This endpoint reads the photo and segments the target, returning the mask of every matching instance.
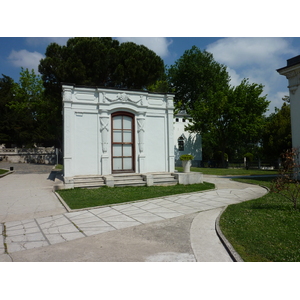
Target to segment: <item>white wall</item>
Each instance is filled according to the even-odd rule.
[[[300,116],[300,88],[296,89],[293,94],[291,92],[290,98],[290,102],[291,120],[292,138],[292,142],[293,148],[299,148],[300,146]],[[298,80],[300,84],[300,76],[298,73]],[[300,64],[299,66],[299,72],[300,70]]]
[[[98,174],[98,167],[99,162],[98,157],[99,146],[98,139],[98,119],[96,114],[81,114],[75,114],[74,119],[75,123],[74,130],[75,128],[76,137],[74,140],[74,146],[73,165],[75,174]]]
[[[174,172],[174,166],[173,113],[173,94],[160,94],[136,91],[82,87],[71,85],[63,85],[63,105],[64,127],[64,177],[72,177],[78,175],[107,175],[112,173],[111,160],[111,114],[115,112],[122,111],[129,112],[134,115],[135,129],[135,173],[160,172]]]
[[[154,116],[154,115],[147,118],[146,128],[147,136],[145,142],[145,154],[147,157],[147,172],[162,172],[166,170],[166,166],[167,162],[166,157],[166,142],[167,142],[165,118],[164,116]]]
[[[189,133],[185,128],[190,122],[190,118],[186,115],[176,115],[174,118],[174,145],[175,161],[176,165],[181,165],[179,158],[182,154],[190,154],[194,156],[193,166],[194,165],[199,167],[202,160],[202,142],[201,135],[194,133]],[[184,151],[179,151],[178,146],[178,140],[182,135],[184,138]]]

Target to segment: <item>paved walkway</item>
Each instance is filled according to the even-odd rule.
[[[0,179],[0,223],[12,221],[22,220],[59,214],[66,212],[66,210],[62,204],[58,201],[54,193],[52,192],[54,183],[59,185],[59,182],[50,176],[53,166],[41,166],[40,169],[38,165],[20,164],[8,164],[15,166],[14,167],[15,172]],[[0,163],[0,168],[4,168],[8,165],[7,163]]]
[[[257,186],[233,182],[228,179],[214,176],[204,176],[204,180],[215,183],[218,189],[211,191],[177,195],[128,203],[78,211],[49,213],[52,209],[44,211],[49,215],[43,216],[2,222],[0,232],[0,261],[126,261],[232,261],[230,257],[217,237],[215,230],[215,221],[222,209],[228,205],[260,197],[266,193],[265,189]],[[15,180],[17,175],[8,175],[6,180]],[[0,182],[1,192],[4,183],[3,177]],[[0,202],[3,197],[0,193]],[[18,198],[15,194],[12,198]],[[20,192],[18,197],[22,198]],[[16,192],[17,188],[11,191]],[[7,219],[10,214],[6,214]],[[147,245],[148,249],[143,247]]]

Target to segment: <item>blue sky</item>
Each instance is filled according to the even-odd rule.
[[[261,83],[265,86],[264,90],[264,94],[268,94],[268,99],[271,103],[269,109],[269,113],[273,112],[275,107],[281,107],[282,103],[282,97],[289,94],[287,88],[288,82],[286,78],[278,74],[276,69],[286,66],[286,60],[300,54],[300,38],[296,37],[287,38],[275,37],[230,37],[226,38],[218,37],[137,37],[132,38],[122,37],[115,37],[121,42],[132,41],[138,44],[143,44],[157,53],[164,61],[166,65],[171,65],[188,49],[195,45],[202,50],[206,50],[212,53],[216,61],[227,66],[231,79],[231,85],[238,85],[243,78],[249,78],[249,82]],[[60,37],[0,37],[0,73],[11,77],[18,82],[21,67],[37,70],[40,59],[44,57],[45,51],[50,42],[54,42],[64,45],[68,38]]]

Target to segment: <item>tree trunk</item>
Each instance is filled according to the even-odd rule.
[[[223,148],[222,150],[222,168],[226,168],[225,161],[225,152]]]

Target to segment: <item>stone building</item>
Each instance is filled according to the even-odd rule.
[[[174,109],[173,102],[174,94],[163,94],[144,91],[122,90],[107,88],[77,86],[72,84],[62,84],[63,105],[64,175],[65,187],[72,188],[77,186],[86,187],[106,185],[110,186],[139,185],[167,185],[181,183],[188,184],[202,182],[202,174],[177,175],[175,171],[174,148]],[[189,151],[188,140],[190,143],[189,135],[181,131],[180,135],[184,134],[186,151]],[[176,135],[176,148],[178,138]]]
[[[64,141],[64,174],[65,178],[81,175],[88,175],[92,174],[105,175],[119,173],[174,172],[173,115],[173,94],[160,94],[143,91],[120,90],[106,88],[86,87],[65,84],[62,86],[63,92],[63,115],[64,123],[63,127]]]
[[[190,116],[184,111],[181,111],[175,115],[174,120],[174,146],[175,166],[181,166],[180,156],[184,154],[190,154],[194,156],[194,160],[192,162],[192,166],[197,167],[201,167],[202,157],[202,142],[201,135],[196,133],[191,133],[186,130],[186,126],[192,121]]]
[[[291,120],[292,142],[293,148],[300,148],[300,120],[299,116],[300,112],[300,87],[299,89],[300,83],[300,55],[287,60],[287,66],[279,69],[276,71],[281,75],[285,75],[288,80],[289,86],[288,84],[290,101]]]

